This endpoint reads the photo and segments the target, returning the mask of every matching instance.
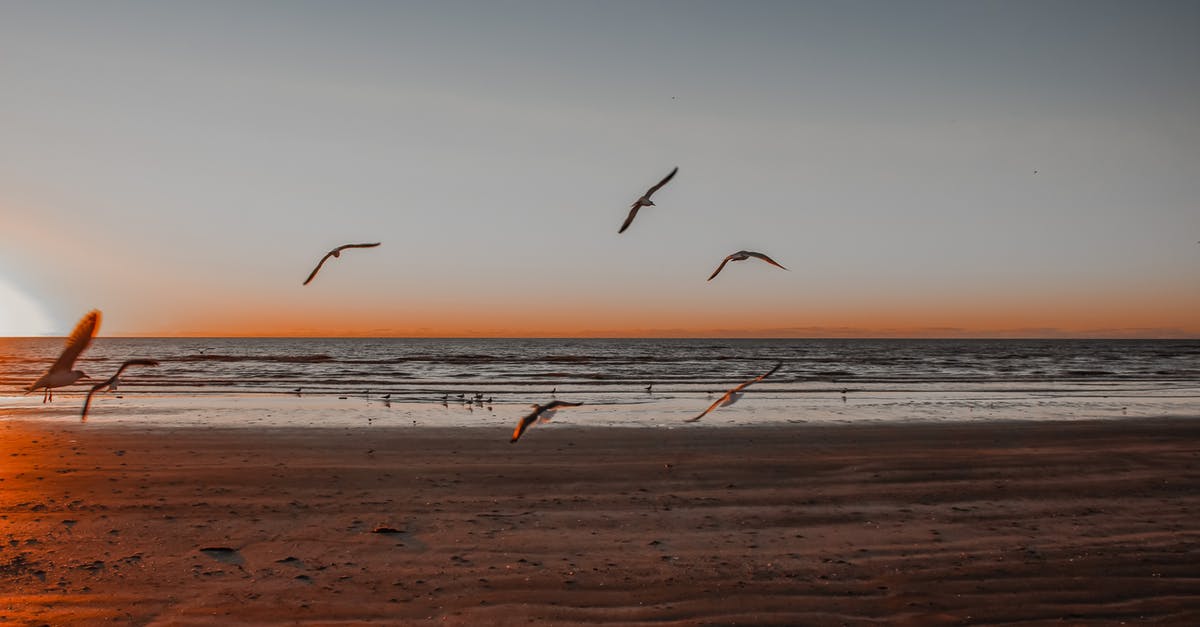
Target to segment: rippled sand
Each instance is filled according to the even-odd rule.
[[[350,427],[334,429],[165,428],[9,420],[0,425],[0,624],[65,624],[410,623],[527,625],[531,623],[784,624],[946,623],[1023,621],[1200,623],[1200,419],[1178,419],[845,426],[807,425],[681,429],[591,429],[558,424],[534,426],[516,446],[506,442],[511,425],[467,428]]]

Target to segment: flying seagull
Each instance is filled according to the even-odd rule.
[[[87,418],[87,414],[93,395],[97,392],[105,389],[114,390],[119,383],[119,379],[125,369],[131,366],[159,366],[159,361],[151,359],[131,359],[124,362],[113,376],[93,386],[88,393],[81,411],[81,421],[86,422]]]
[[[71,370],[75,362],[84,350],[88,347],[98,328],[101,320],[100,310],[92,310],[82,318],[68,338],[63,351],[55,363],[38,379],[26,388],[26,394],[42,388],[45,390],[43,402],[52,401],[52,389],[70,385],[82,378],[90,378],[81,370]]]
[[[371,248],[379,246],[381,243],[375,243],[347,244],[338,247],[328,252],[324,256],[313,270],[305,281],[303,285],[308,285],[317,274],[327,260],[331,257],[338,258],[343,250],[350,248]]]
[[[787,270],[787,268],[778,263],[766,255],[762,253],[751,251],[742,250],[727,256],[716,269],[708,279],[710,281],[718,275],[729,261],[739,261],[746,260],[752,257],[759,259],[782,269]]]
[[[624,222],[618,232],[623,233],[630,225],[636,216],[640,208],[644,206],[655,206],[655,203],[650,200],[651,196],[673,178],[679,169],[676,166],[669,174],[658,183],[647,190],[645,194],[632,204],[629,214]]]
[[[514,430],[510,443],[516,443],[527,428],[541,417],[543,421],[549,419],[559,408],[566,407],[576,407],[583,404],[556,400],[543,405],[533,404],[534,410],[523,418]]]
[[[781,366],[783,362],[779,362],[769,371],[759,376],[735,386],[707,408],[704,412],[693,418],[684,421],[687,422],[696,422],[719,406],[724,405],[728,406],[738,401],[743,395],[742,390],[752,384],[759,382],[777,371]]]

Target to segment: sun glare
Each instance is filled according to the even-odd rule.
[[[17,337],[46,335],[52,333],[52,323],[35,301],[7,283],[0,279],[0,337]]]

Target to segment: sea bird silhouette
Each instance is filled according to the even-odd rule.
[[[43,402],[52,401],[52,389],[73,384],[80,379],[90,377],[80,370],[72,370],[74,363],[91,342],[100,324],[101,314],[99,310],[92,310],[80,320],[67,340],[64,349],[56,361],[39,379],[25,389],[27,394],[39,389],[45,389]]]
[[[771,370],[759,376],[738,385],[728,391],[721,397],[707,408],[704,412],[693,418],[684,421],[687,422],[696,422],[719,406],[724,405],[730,405],[738,401],[743,394],[742,390],[749,386],[762,380],[774,373],[782,366],[782,362],[778,362]]]
[[[746,260],[752,257],[759,259],[782,269],[787,270],[787,268],[778,263],[766,255],[762,253],[751,251],[742,250],[731,254],[726,257],[707,280],[710,281],[720,273],[728,262]]]
[[[669,174],[658,183],[650,188],[638,199],[631,205],[630,211],[626,219],[617,233],[623,233],[631,224],[641,207],[648,206],[655,206],[654,202],[650,200],[651,196],[673,178],[678,170],[676,166]]]
[[[584,403],[575,403],[556,400],[543,405],[534,404],[532,412],[522,418],[515,429],[512,436],[510,443],[516,443],[521,436],[528,427],[540,418],[544,421],[549,419],[559,408],[568,407],[577,407]]]
[[[313,280],[324,264],[330,257],[338,258],[343,250],[350,248],[371,248],[379,246],[381,243],[375,243],[347,244],[338,247],[326,253],[304,282],[303,285],[307,285]]]
[[[87,415],[93,395],[97,392],[107,388],[114,391],[119,383],[119,379],[125,369],[131,366],[159,366],[159,361],[152,359],[131,359],[124,362],[113,376],[92,386],[87,395],[81,411],[81,422],[87,422]]]

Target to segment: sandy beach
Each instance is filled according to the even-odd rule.
[[[516,446],[508,444],[508,429],[369,427],[338,429],[155,428],[13,420],[0,423],[0,624],[123,624],[502,624],[944,624],[1022,622],[1199,624],[1200,616],[1200,422],[1192,417],[1155,420],[638,429],[535,425]]]

